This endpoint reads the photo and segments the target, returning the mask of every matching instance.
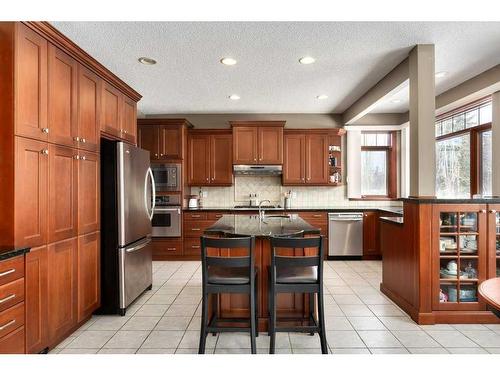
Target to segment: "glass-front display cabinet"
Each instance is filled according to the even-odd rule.
[[[487,206],[478,204],[450,205],[433,205],[433,227],[438,229],[433,231],[433,258],[432,262],[433,268],[433,310],[483,310],[485,306],[478,297],[478,284],[487,279],[490,272],[487,265],[488,261],[488,221]]]
[[[489,267],[489,274],[488,278],[500,277],[500,205],[489,205],[488,210],[489,238],[489,248],[490,248],[488,261]]]

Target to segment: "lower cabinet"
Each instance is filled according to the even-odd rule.
[[[183,255],[183,243],[182,238],[153,238],[152,246],[153,254],[153,260],[165,260],[180,257]]]
[[[78,324],[92,314],[100,305],[100,233],[96,232],[78,237],[78,256],[77,260],[78,264]]]
[[[381,257],[381,255],[378,237],[378,220],[379,216],[377,211],[367,211],[363,213],[363,259],[376,259]]]
[[[48,346],[48,328],[47,324],[48,312],[47,297],[48,299],[48,250],[46,245],[41,247],[33,248],[25,257],[25,288],[26,292],[25,299],[26,316],[25,318],[26,340],[26,353],[30,354],[34,353],[38,353]]]
[[[26,353],[38,353],[48,347],[52,348],[65,338],[95,311],[100,306],[100,232],[95,232],[32,249],[25,257],[25,307],[25,321]]]

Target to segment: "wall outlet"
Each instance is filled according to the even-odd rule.
[[[292,199],[296,199],[297,197],[297,192],[293,191],[292,190],[291,197]]]

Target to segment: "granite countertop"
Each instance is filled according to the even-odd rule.
[[[402,217],[380,217],[380,220],[383,221],[396,224],[400,224],[400,225],[404,224],[404,218]]]
[[[235,215],[229,214],[224,216],[211,226],[205,230],[204,234],[212,234],[249,235],[253,235],[257,237],[268,237],[274,235],[294,234],[302,231],[306,234],[320,234],[320,229],[312,226],[297,215],[291,215],[287,218],[269,217],[261,221],[257,215]]]
[[[437,198],[401,198],[400,200],[403,202],[409,202],[423,204],[500,204],[500,197],[485,197],[483,198],[468,199],[466,198],[449,199]]]
[[[17,247],[17,248],[13,246],[0,246],[0,261],[15,257],[20,255],[24,255],[24,254],[29,252],[31,248],[27,247]]]
[[[263,210],[268,211],[295,212],[300,211],[327,211],[331,212],[344,211],[378,211],[394,213],[398,214],[402,214],[403,206],[372,207],[374,206],[334,206],[312,207],[302,206],[304,207],[297,207],[285,208],[281,207],[273,208],[266,208]],[[252,211],[258,211],[258,207],[247,208],[221,207],[202,207],[198,208],[184,208],[183,210],[188,212],[191,211]]]

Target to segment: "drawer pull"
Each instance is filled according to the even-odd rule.
[[[320,218],[322,216],[319,214],[313,214],[315,215],[311,215],[316,218]]]
[[[224,215],[220,214],[216,214],[215,216],[216,218],[220,218]]]
[[[191,247],[195,249],[199,249],[201,247],[198,245],[192,245]]]
[[[0,304],[4,303],[10,300],[15,298],[16,296],[16,294],[12,294],[2,299],[0,299]]]
[[[9,270],[8,270],[4,272],[0,273],[0,277],[8,275],[15,272],[17,270],[15,269],[11,269]]]
[[[0,331],[1,331],[10,326],[16,323],[16,321],[17,320],[13,319],[12,320],[2,326],[0,326]]]
[[[173,251],[178,250],[174,247],[171,247],[167,248],[167,251]]]
[[[190,230],[195,231],[199,231],[202,229],[198,228],[193,228]]]
[[[192,218],[199,218],[202,216],[200,215],[191,215]]]

